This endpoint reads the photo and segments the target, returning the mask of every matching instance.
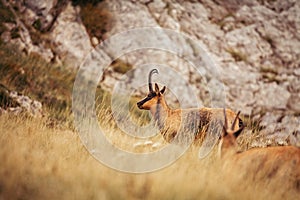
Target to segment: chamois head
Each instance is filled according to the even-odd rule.
[[[227,148],[234,147],[236,144],[236,139],[242,131],[244,127],[244,125],[241,125],[238,130],[235,130],[236,124],[239,119],[240,110],[237,114],[231,126],[232,127],[228,127],[228,122],[226,114],[226,110],[224,108],[224,121],[222,137],[222,148]]]
[[[151,78],[154,73],[157,73],[158,75],[158,70],[156,69],[152,69],[149,74],[148,79],[149,92],[147,96],[142,100],[137,103],[137,106],[141,109],[150,110],[151,107],[159,103],[163,96],[162,96],[165,91],[166,87],[165,86],[160,90],[156,82],[155,85],[155,89],[154,91],[152,86],[151,79]]]

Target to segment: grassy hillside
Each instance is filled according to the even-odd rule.
[[[37,55],[33,54],[27,56],[18,51],[15,47],[2,44],[0,46],[0,54],[2,59],[0,61],[0,83],[12,90],[14,90],[29,96],[34,99],[41,101],[46,111],[49,115],[49,118],[63,123],[68,121],[67,117],[71,114],[70,110],[71,102],[72,86],[75,79],[75,73],[67,70],[62,66],[49,63]]]
[[[203,160],[198,159],[198,147],[194,146],[181,158],[174,164],[160,171],[148,174],[136,175],[118,172],[101,164],[92,157],[83,146],[73,126],[71,107],[72,88],[75,77],[75,72],[68,71],[62,66],[46,62],[37,55],[26,56],[19,52],[14,47],[1,44],[0,49],[0,83],[11,89],[22,93],[42,102],[47,116],[41,119],[37,119],[26,116],[14,116],[10,114],[0,115],[0,164],[0,199],[159,199],[227,199],[248,197],[253,194],[251,189],[246,190],[245,187],[232,179],[225,179],[219,174],[231,174],[222,171],[222,165],[213,157]],[[128,136],[119,130],[113,120],[110,108],[110,94],[99,88],[96,92],[97,110],[100,124],[106,128],[106,137],[121,149],[138,153],[151,151],[147,145],[137,149],[133,145],[141,140]],[[137,110],[135,104],[138,99],[132,98],[130,106],[133,119],[140,124],[148,123],[149,119],[147,112]],[[256,193],[257,197],[264,198],[268,194],[262,189]],[[165,144],[160,135],[151,139]],[[243,144],[248,145],[250,138],[244,139]],[[255,183],[247,182],[252,187]]]
[[[280,188],[264,188],[265,180],[254,182],[249,178],[240,183],[236,178],[244,176],[249,172],[243,170],[238,173],[233,171],[230,163],[223,164],[213,156],[203,160],[197,159],[198,148],[192,148],[181,158],[172,165],[157,172],[136,175],[119,172],[102,165],[91,156],[82,145],[76,133],[72,131],[46,127],[44,120],[26,118],[7,115],[1,115],[0,120],[0,143],[1,147],[0,156],[0,199],[267,199],[280,199],[284,197],[277,195],[283,192]],[[285,191],[285,198],[293,199],[295,194]],[[116,142],[123,143],[120,137]]]

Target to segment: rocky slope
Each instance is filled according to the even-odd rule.
[[[29,54],[34,53],[40,54],[43,57],[50,62],[51,61],[64,62],[69,66],[75,68],[79,66],[79,64],[92,48],[89,37],[81,21],[78,8],[73,7],[71,2],[63,0],[63,1],[52,0],[48,1],[31,0],[19,1],[7,1],[3,0],[2,3],[14,14],[15,22],[11,23],[5,23],[7,30],[1,34],[1,39],[5,42],[9,42],[15,44],[23,51]],[[14,37],[12,33],[17,30],[18,32],[18,37]]]
[[[165,84],[176,94],[183,94],[188,84],[200,99],[202,105],[210,105],[211,101],[217,101],[212,93],[220,93],[220,87],[224,86],[226,97],[226,105],[235,110],[241,110],[244,115],[260,121],[264,133],[271,134],[270,139],[275,135],[285,139],[290,135],[297,135],[300,131],[300,9],[300,1],[294,0],[281,1],[277,0],[230,0],[226,1],[214,0],[187,1],[153,0],[129,0],[125,1],[109,0],[100,3],[112,17],[111,26],[105,33],[104,39],[129,29],[147,27],[158,27],[170,29],[187,35],[209,53],[215,64],[214,71],[207,63],[193,42],[178,37],[174,37],[166,32],[159,34],[142,34],[134,36],[137,42],[148,40],[157,42],[164,41],[164,45],[170,47],[180,47],[182,51],[182,57],[187,57],[189,61],[201,63],[201,77],[190,64],[177,56],[164,51],[144,49],[130,52],[119,57],[137,68],[131,72],[127,81],[133,85],[144,82],[149,69],[154,66],[148,63],[168,66],[180,73],[180,77],[185,80],[185,86],[181,80],[168,76],[169,69],[161,65],[159,81]],[[41,55],[50,61],[63,62],[76,69],[84,58],[99,41],[99,35],[88,34],[80,17],[81,8],[68,1],[25,0],[16,2],[2,0],[15,13],[16,23],[6,23],[7,30],[0,35],[3,41],[17,44],[22,49],[28,53],[35,52]],[[111,89],[117,81],[121,81],[122,74],[108,68],[103,75],[102,86]],[[11,34],[15,27],[19,28],[20,37],[12,38]],[[107,49],[101,52],[113,59],[115,52]],[[127,40],[118,41],[120,46],[131,47]],[[42,32],[43,37],[35,36],[37,32]],[[142,90],[136,93],[141,94]]]

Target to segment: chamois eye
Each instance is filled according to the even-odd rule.
[[[151,93],[146,96],[150,98],[151,98],[157,95],[155,93]]]

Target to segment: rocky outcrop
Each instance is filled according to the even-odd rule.
[[[290,135],[300,130],[299,103],[299,77],[300,55],[299,24],[300,2],[294,0],[284,1],[237,1],[233,0],[229,2],[206,0],[200,2],[194,1],[169,1],[165,0],[135,1],[107,1],[108,7],[114,13],[115,25],[107,35],[111,36],[122,31],[134,28],[147,27],[160,27],[175,30],[189,35],[194,40],[202,44],[216,63],[219,77],[215,77],[209,66],[201,66],[202,76],[197,76],[195,70],[179,58],[162,51],[156,53],[148,50],[132,52],[122,58],[136,66],[142,66],[148,63],[162,63],[179,72],[181,77],[185,78],[200,98],[204,106],[210,103],[205,101],[210,98],[215,91],[219,91],[220,85],[224,85],[227,96],[226,105],[236,110],[242,110],[243,114],[261,122],[265,134],[271,134],[276,133]],[[158,41],[163,38],[169,45],[185,47],[185,53],[191,55],[195,54],[195,49],[189,41],[180,41],[164,33],[156,36]],[[172,82],[170,89],[184,92],[181,82],[168,74],[166,70],[161,73],[159,80],[165,84]],[[146,67],[134,71],[129,82],[142,83],[150,69]],[[109,78],[110,88],[116,82]],[[199,58],[191,56],[189,60],[194,61]],[[119,77],[111,74],[110,77]],[[290,125],[290,121],[296,122]]]
[[[20,50],[27,52],[28,54],[32,53],[36,53],[40,55],[48,61],[62,62],[71,68],[75,69],[79,67],[85,56],[90,52],[92,48],[89,37],[82,23],[79,15],[80,9],[79,7],[73,7],[70,1],[65,0],[61,1],[54,0],[48,1],[29,0],[19,1],[7,1],[3,0],[4,5],[8,7],[14,15],[16,20],[16,24],[11,24],[11,28],[1,35],[4,41],[12,43],[18,46]],[[20,37],[12,37],[12,30],[17,30]]]
[[[237,110],[241,110],[244,115],[261,123],[262,133],[267,135],[276,133],[285,137],[299,132],[300,125],[300,68],[300,1],[295,0],[279,1],[231,0],[227,1],[213,0],[194,1],[144,0],[128,0],[124,1],[106,0],[107,10],[113,15],[114,21],[112,28],[105,33],[106,38],[110,38],[116,34],[136,28],[150,27],[163,28],[178,31],[178,35],[185,34],[191,38],[177,37],[166,31],[151,32],[129,35],[119,40],[113,44],[123,49],[110,49],[108,43],[102,54],[112,59],[116,56],[136,67],[130,74],[125,82],[138,95],[144,94],[146,87],[133,88],[144,83],[150,68],[156,66],[160,68],[160,76],[155,76],[154,81],[166,84],[171,92],[167,93],[170,103],[176,104],[176,98],[172,94],[186,94],[187,85],[204,106],[221,105],[223,100],[227,107]],[[69,1],[47,1],[26,0],[13,4],[19,8],[15,15],[20,21],[16,24],[6,24],[12,31],[15,26],[21,27],[21,38],[9,39],[10,30],[0,36],[10,42],[18,43],[21,48],[40,53],[48,60],[58,60],[65,61],[76,67],[91,49],[90,40],[82,23],[79,16],[79,8],[72,6]],[[108,68],[105,72],[101,85],[111,90],[117,82],[122,81],[122,74]],[[118,55],[123,50],[133,49],[134,45],[159,45],[175,50],[175,55],[168,51],[155,49],[137,49]],[[43,33],[41,38],[35,40],[34,33]],[[198,63],[198,69],[192,66],[190,62]],[[207,60],[207,54],[212,61]],[[178,78],[174,78],[177,72]]]
[[[90,44],[90,39],[85,29],[85,28],[81,22],[79,15],[79,8],[74,8],[69,1],[66,7],[59,15],[56,19],[53,25],[52,29],[50,33],[50,39],[54,44],[54,48],[52,49],[55,55],[61,60],[65,62],[72,67],[78,67],[81,63],[85,57],[92,49],[91,42]]]
[[[18,93],[15,91],[11,91],[4,86],[4,85],[0,84],[0,114],[9,113],[16,114],[14,115],[24,114],[28,114],[29,116],[36,117],[41,117],[43,116],[42,105],[39,101],[33,100],[29,97]]]

